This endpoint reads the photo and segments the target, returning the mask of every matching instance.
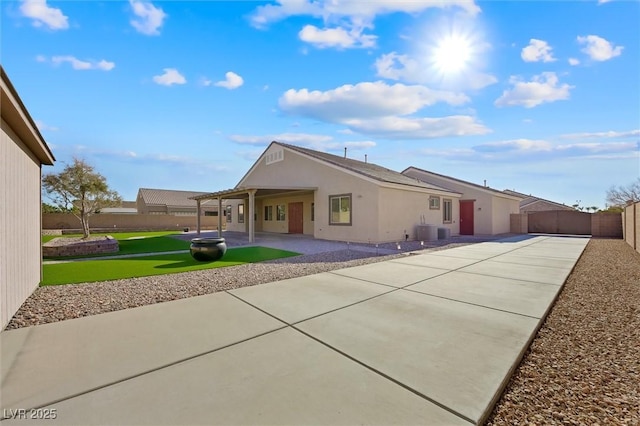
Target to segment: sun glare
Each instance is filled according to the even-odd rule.
[[[437,41],[433,54],[433,60],[436,67],[443,73],[455,73],[465,69],[471,58],[471,44],[469,40],[459,35],[449,35]]]

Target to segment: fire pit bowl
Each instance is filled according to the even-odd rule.
[[[204,262],[209,261],[216,261],[223,257],[227,250],[227,246],[224,238],[195,238],[191,240],[190,251],[191,255],[195,260]]]

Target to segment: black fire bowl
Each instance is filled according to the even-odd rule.
[[[198,261],[207,262],[216,261],[223,257],[227,250],[227,246],[224,238],[195,238],[191,240],[190,252],[192,257]]]

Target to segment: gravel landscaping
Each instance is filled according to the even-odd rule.
[[[578,425],[640,425],[640,255],[622,240],[592,239],[567,281],[563,290],[489,419],[487,425],[530,425],[555,424]]]

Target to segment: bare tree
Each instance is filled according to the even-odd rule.
[[[74,158],[73,164],[66,166],[63,171],[57,174],[47,174],[42,177],[43,188],[55,205],[64,210],[70,210],[81,222],[84,238],[90,237],[89,218],[101,208],[118,205],[122,202],[117,192],[110,190],[104,177],[95,171],[94,167],[90,165],[82,159]]]
[[[623,207],[630,203],[640,202],[640,177],[636,181],[626,186],[612,186],[607,192],[606,199],[608,204],[611,206]]]

